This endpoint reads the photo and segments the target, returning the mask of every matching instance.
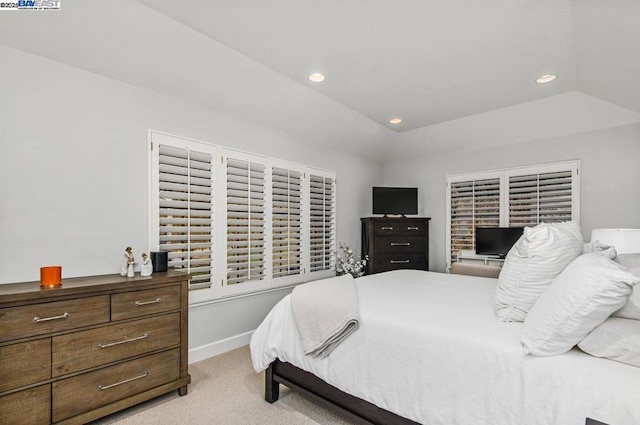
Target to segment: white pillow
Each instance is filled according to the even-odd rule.
[[[600,251],[606,250],[612,247],[608,245],[606,245],[598,241],[592,241],[594,242],[584,243],[583,248],[583,254]]]
[[[628,301],[623,308],[613,313],[614,316],[630,319],[640,320],[640,286],[634,288]],[[636,276],[640,276],[640,254],[619,254],[617,257],[618,262],[627,268],[628,271]]]
[[[640,321],[621,318],[611,317],[598,326],[581,341],[579,342],[578,347],[587,353],[591,355],[610,359],[635,366],[640,367]]]
[[[541,356],[562,354],[569,350],[598,325],[608,318],[610,314],[625,304],[632,288],[640,279],[630,273],[622,266],[610,259],[611,250],[582,255],[572,262],[553,282],[538,300],[525,319],[521,339],[526,354]]]
[[[523,321],[527,314],[538,298],[551,282],[569,263],[583,253],[583,239],[579,226],[573,222],[552,224],[540,224],[534,227],[525,228],[522,236],[514,245],[508,253],[500,274],[495,296],[496,314],[500,321]]]

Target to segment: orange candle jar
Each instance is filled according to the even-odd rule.
[[[40,268],[40,286],[46,288],[52,288],[62,286],[61,275],[62,266],[47,266]]]

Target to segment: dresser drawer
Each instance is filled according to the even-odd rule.
[[[427,270],[427,263],[425,255],[417,255],[413,254],[409,255],[397,254],[381,254],[377,256],[374,273],[400,269],[404,269]]]
[[[382,222],[377,221],[372,224],[374,227],[374,236],[426,236],[426,227],[425,223],[406,220],[394,220]]]
[[[376,253],[421,253],[425,251],[426,243],[426,238],[422,237],[392,236],[377,237],[374,242],[374,249]]]
[[[168,287],[122,293],[112,295],[111,302],[111,317],[112,321],[134,318],[157,313],[180,309],[180,286],[177,285]]]
[[[180,316],[178,312],[162,316],[137,320],[137,321],[106,326],[101,328],[64,335],[53,338],[52,371],[54,377],[113,362],[149,352],[179,345],[180,341]]]
[[[0,329],[0,342],[24,337],[31,337],[96,324],[109,322],[109,295],[79,299],[29,305],[0,309],[0,321],[3,325]]]
[[[0,398],[0,425],[36,425],[49,424],[51,408],[50,399],[51,388],[50,384],[47,384],[1,397]]]
[[[33,341],[0,347],[0,393],[16,388],[52,378],[51,377],[51,340],[47,338]]]
[[[145,391],[171,381],[177,380],[180,376],[180,349],[173,349],[168,351],[123,363],[88,373],[54,382],[52,390],[52,410],[54,423],[90,410]]]

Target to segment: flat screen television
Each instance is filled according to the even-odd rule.
[[[511,227],[507,228],[501,227],[479,227],[475,229],[476,231],[476,254],[481,255],[485,255],[496,256],[500,258],[504,258],[515,243],[523,233],[523,227]]]
[[[385,187],[373,187],[373,214],[397,215],[418,214],[418,195],[417,188]]]

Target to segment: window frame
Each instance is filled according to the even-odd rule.
[[[446,210],[445,215],[446,219],[445,262],[447,273],[450,269],[452,264],[451,244],[451,228],[452,222],[451,211],[451,183],[481,180],[495,178],[500,178],[500,227],[509,227],[509,211],[510,207],[509,198],[509,177],[559,172],[571,172],[572,179],[571,198],[571,220],[580,225],[580,160],[570,160],[558,162],[534,165],[458,174],[446,175]]]
[[[153,130],[148,131],[148,209],[149,215],[148,238],[148,247],[150,251],[159,251],[159,214],[159,145],[183,148],[212,155],[212,181],[211,207],[212,237],[211,284],[208,288],[189,290],[189,304],[210,303],[216,300],[267,292],[309,281],[335,275],[335,258],[331,263],[332,267],[321,271],[311,272],[309,267],[310,209],[310,174],[331,178],[334,182],[333,199],[333,238],[329,248],[333,254],[336,249],[337,214],[336,203],[336,172],[289,161],[252,153],[160,132]],[[227,161],[229,157],[241,161],[246,160],[259,163],[265,167],[264,190],[265,203],[264,220],[264,280],[244,281],[234,285],[227,285],[227,192]],[[300,261],[301,273],[275,277],[272,272],[273,264],[273,237],[272,172],[274,168],[285,169],[301,173],[300,238]]]

